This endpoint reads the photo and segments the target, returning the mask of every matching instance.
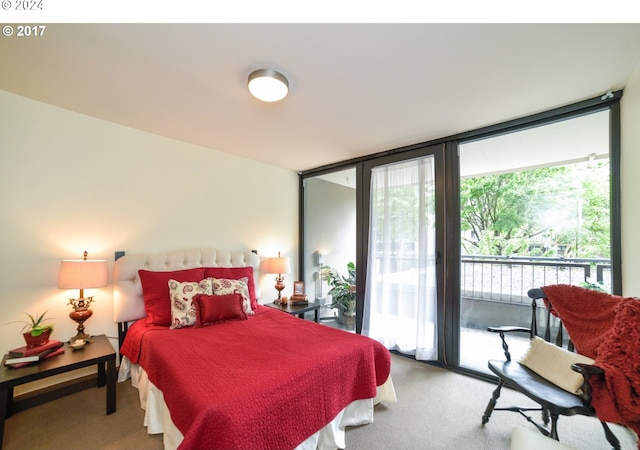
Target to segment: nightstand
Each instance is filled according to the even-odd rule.
[[[292,315],[296,315],[300,318],[304,318],[304,314],[310,311],[314,311],[314,318],[315,322],[319,322],[319,310],[322,305],[320,303],[310,302],[305,305],[292,305],[288,304],[284,305],[273,303],[269,303],[264,305],[285,312]]]
[[[106,415],[116,412],[116,352],[105,335],[95,336],[92,343],[85,345],[82,349],[74,351],[68,347],[68,343],[64,343],[65,353],[59,355],[30,366],[15,368],[5,366],[4,359],[0,368],[0,447],[1,449],[4,432],[4,420],[12,415],[13,392],[14,387],[19,385],[92,365],[97,365],[97,387],[106,386]]]

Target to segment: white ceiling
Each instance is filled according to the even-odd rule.
[[[194,144],[299,171],[373,153],[443,137],[561,106],[623,88],[640,61],[640,24],[91,24],[48,24],[43,38],[0,38],[0,89],[98,118]],[[246,87],[248,73],[260,68],[274,68],[289,78],[290,95],[279,103],[263,103],[251,97]]]
[[[461,144],[459,148],[461,177],[477,176],[559,165],[563,165],[598,159],[609,158],[610,152],[610,114],[608,110],[604,110],[566,120]]]

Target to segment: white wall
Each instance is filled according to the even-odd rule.
[[[640,65],[638,65],[632,76],[627,82],[621,102],[621,215],[622,227],[622,261],[623,295],[640,297],[640,277],[638,273],[640,269],[640,203],[639,199],[640,187],[640,80]]]
[[[297,271],[297,214],[298,178],[295,172],[139,131],[58,108],[0,91],[0,324],[0,352],[23,344],[19,325],[6,323],[24,318],[23,312],[49,311],[55,323],[54,338],[64,340],[74,335],[76,324],[68,318],[67,298],[78,296],[78,291],[59,290],[56,286],[60,259],[81,258],[85,249],[93,259],[107,259],[111,270],[115,251],[138,252],[167,251],[200,246],[238,250],[257,249],[262,257],[276,256],[278,250],[293,258],[293,268]],[[85,296],[94,295],[93,317],[85,323],[87,333],[117,337],[117,329],[112,320],[112,291],[110,287],[85,291]],[[270,301],[276,296],[272,276],[263,275],[260,281],[263,298]]]

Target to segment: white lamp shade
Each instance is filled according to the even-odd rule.
[[[274,102],[282,99],[288,94],[288,80],[280,73],[271,69],[261,69],[253,72],[249,75],[248,84],[249,90],[254,97],[266,102]]]
[[[61,260],[58,282],[58,288],[65,289],[78,289],[97,288],[107,286],[108,282],[108,275],[107,262],[104,260]]]
[[[269,273],[276,274],[289,273],[291,272],[290,259],[287,257],[279,257],[275,258],[272,258],[267,261],[267,270]]]

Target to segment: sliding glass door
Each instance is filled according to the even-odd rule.
[[[611,241],[610,110],[605,110],[524,130],[463,143],[459,146],[460,168],[461,272],[460,287],[460,366],[489,373],[485,362],[490,358],[501,358],[502,349],[496,337],[486,332],[487,326],[508,324],[528,327],[531,319],[531,301],[527,295],[529,289],[558,283],[600,288],[610,292],[612,287]],[[521,335],[521,340],[511,339],[510,348],[514,354],[521,353],[528,347],[527,335]]]
[[[404,154],[402,159],[385,158],[364,164],[364,187],[368,200],[368,214],[366,220],[368,240],[367,262],[362,329],[362,333],[382,342],[387,348],[411,355],[421,360],[436,360],[438,356],[438,272],[437,268],[439,249],[437,238],[438,210],[436,196],[436,166],[442,161],[443,151],[441,145],[413,152],[414,159]]]

